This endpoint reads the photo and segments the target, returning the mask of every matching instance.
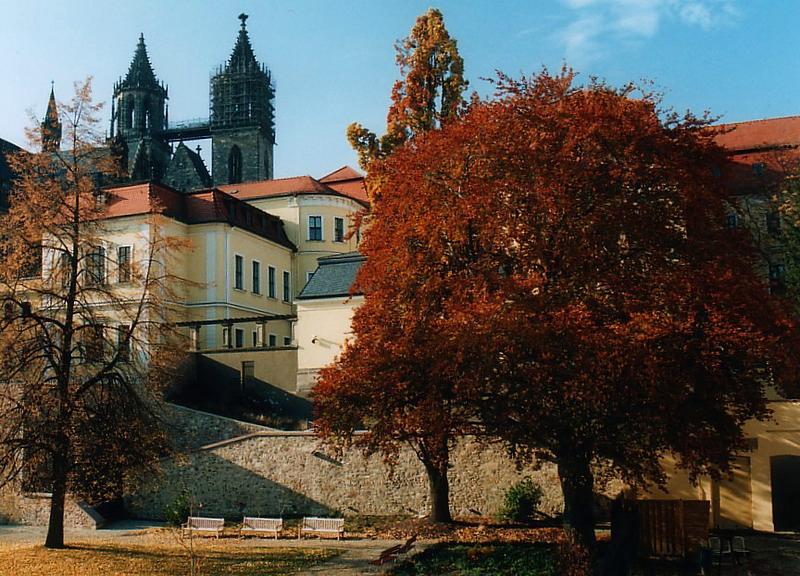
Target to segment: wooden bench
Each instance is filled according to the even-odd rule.
[[[277,540],[279,535],[283,528],[283,520],[279,518],[244,517],[240,531],[240,535],[270,533],[274,535]]]
[[[189,517],[183,527],[184,531],[193,532],[204,532],[213,533],[217,537],[223,532],[224,526],[224,518],[218,518],[194,517]]]
[[[344,518],[338,518],[304,517],[300,526],[298,533],[298,539],[300,539],[304,533],[316,534],[320,536],[327,535],[336,535],[337,541],[344,535]]]

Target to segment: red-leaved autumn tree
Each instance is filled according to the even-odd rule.
[[[670,452],[693,474],[724,472],[734,450],[743,445],[742,427],[747,419],[767,417],[766,385],[789,394],[797,379],[798,340],[790,306],[769,294],[767,283],[752,270],[753,248],[744,231],[723,228],[727,192],[713,168],[726,160],[705,120],[660,111],[657,97],[599,83],[577,86],[570,71],[515,81],[501,76],[496,99],[473,105],[462,118],[421,136],[369,169],[380,188],[362,249],[368,259],[357,281],[367,298],[354,317],[354,340],[336,364],[323,372],[317,394],[323,431],[332,433],[366,424],[370,430],[363,443],[384,449],[402,440],[467,433],[479,423],[482,433],[502,439],[517,456],[534,455],[557,464],[565,503],[564,523],[579,544],[594,548],[593,494],[597,469],[603,468],[634,484],[664,480],[660,457]]]

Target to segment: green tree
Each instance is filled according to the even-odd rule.
[[[438,127],[457,116],[464,103],[462,95],[468,84],[464,77],[463,60],[458,53],[456,40],[451,38],[445,26],[442,13],[436,9],[430,9],[418,18],[408,37],[396,44],[397,60],[401,76],[394,84],[391,97],[392,101],[387,118],[387,133],[381,137],[357,123],[351,124],[347,130],[347,138],[351,145],[358,153],[360,166],[366,170],[372,160],[386,157],[393,150],[418,134]]]

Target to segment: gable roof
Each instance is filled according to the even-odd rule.
[[[369,199],[366,191],[364,175],[349,166],[346,165],[320,178],[319,181],[345,195],[355,199],[367,206],[369,203]]]
[[[366,258],[356,251],[347,253],[318,258],[318,267],[298,296],[297,300],[307,300],[323,298],[350,296],[352,288],[359,270]]]

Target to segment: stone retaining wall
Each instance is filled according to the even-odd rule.
[[[49,518],[51,498],[49,494],[24,493],[19,491],[17,485],[9,485],[0,490],[0,524],[20,524],[40,526],[47,526]],[[95,529],[103,525],[103,518],[92,508],[85,503],[68,497],[65,503],[64,526],[73,527]]]
[[[245,515],[355,514],[378,515],[401,514],[426,514],[428,507],[428,483],[423,467],[411,450],[402,451],[393,472],[389,470],[379,456],[366,458],[356,451],[348,452],[340,461],[326,453],[312,432],[261,432],[208,446],[163,464],[163,475],[135,489],[125,500],[131,514],[141,518],[162,519],[165,507],[176,499],[182,490],[189,490],[196,504],[202,504],[202,514],[235,519]],[[452,512],[457,515],[492,515],[498,511],[507,488],[525,476],[532,476],[544,489],[543,512],[558,513],[563,505],[556,470],[551,464],[519,471],[498,447],[486,447],[471,439],[465,439],[453,450],[450,476]]]
[[[204,412],[169,403],[163,403],[161,409],[161,416],[167,427],[177,449],[183,451],[196,449],[206,445],[249,434],[272,430],[266,427]]]

